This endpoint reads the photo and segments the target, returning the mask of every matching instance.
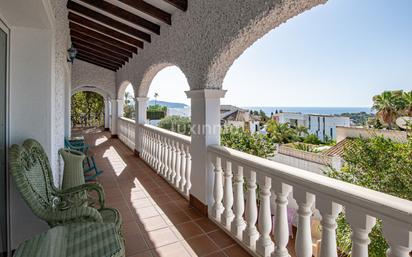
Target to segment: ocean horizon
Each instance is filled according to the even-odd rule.
[[[370,107],[241,107],[248,110],[250,110],[257,111],[262,110],[268,115],[277,111],[290,112],[296,112],[306,114],[310,114],[333,115],[339,115],[343,113],[358,113],[363,112],[370,113],[374,113]]]

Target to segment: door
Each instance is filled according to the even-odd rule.
[[[8,80],[8,31],[2,22],[0,20],[0,256],[6,256],[7,248],[7,224],[8,212],[7,189],[8,191],[7,182],[8,177],[7,174],[7,147],[8,143],[7,118],[7,108],[8,92],[7,88]]]

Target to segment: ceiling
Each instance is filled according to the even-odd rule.
[[[78,51],[77,59],[114,71],[116,71],[124,65],[146,45],[151,43],[153,38],[152,35],[160,35],[160,26],[172,26],[172,15],[178,11],[186,12],[188,5],[188,0],[80,0],[68,0],[67,5],[71,39],[73,45]]]

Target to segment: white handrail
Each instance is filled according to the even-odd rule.
[[[257,256],[288,256],[287,243],[289,239],[288,222],[288,211],[286,207],[293,196],[298,206],[297,214],[299,218],[295,247],[300,256],[312,256],[312,246],[310,221],[313,211],[312,207],[316,207],[322,217],[321,222],[322,230],[321,257],[337,257],[336,236],[336,221],[338,214],[344,210],[346,218],[352,229],[352,257],[359,257],[368,256],[368,235],[375,224],[377,218],[383,220],[383,234],[390,247],[390,256],[399,256],[407,257],[412,249],[412,201],[407,200],[358,186],[338,180],[258,157],[225,147],[217,145],[208,146],[208,151],[211,164],[214,168],[213,199],[214,204],[209,210],[213,220],[253,254]],[[226,202],[233,196],[235,204],[246,199],[245,216],[242,212],[243,207],[238,205],[232,208],[232,200]],[[275,244],[268,234],[272,227],[271,219],[274,215]],[[245,178],[248,191],[239,190],[239,181],[243,181],[241,177]],[[236,215],[235,219],[226,213],[232,213],[225,208],[233,209]],[[232,175],[235,179],[236,190],[232,190]],[[255,191],[259,191],[259,205],[256,201]],[[223,174],[225,178],[225,184],[221,183]],[[274,196],[273,200],[269,200],[270,195]],[[228,217],[234,220],[232,225]]]
[[[189,198],[189,191],[191,187],[191,156],[190,152],[191,144],[191,138],[183,135],[160,128],[145,124],[139,126],[141,141],[141,158],[149,165],[160,175],[180,192],[184,197]]]

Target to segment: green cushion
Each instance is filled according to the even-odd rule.
[[[15,252],[14,257],[125,257],[125,250],[123,241],[118,233],[114,224],[88,223],[74,223],[68,225],[55,227],[44,233],[36,236],[29,240],[22,243]]]

